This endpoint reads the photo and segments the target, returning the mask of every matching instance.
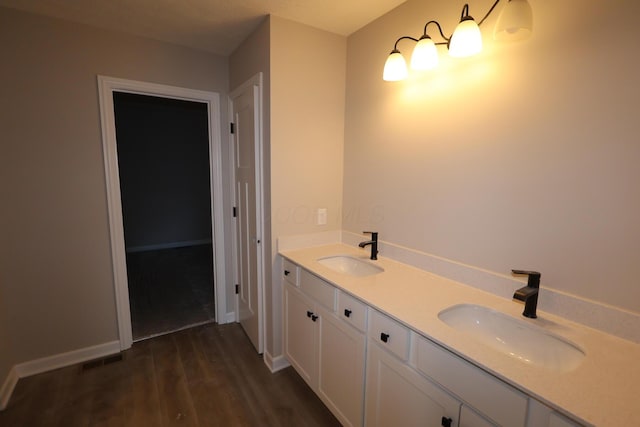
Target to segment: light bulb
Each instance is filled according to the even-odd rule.
[[[397,81],[404,80],[408,75],[408,71],[405,59],[402,55],[398,50],[394,49],[391,53],[387,59],[384,67],[383,76],[383,80],[388,81]]]
[[[449,54],[454,57],[465,57],[472,56],[481,52],[482,50],[482,38],[479,27],[474,20],[469,16],[465,16],[461,21],[456,28],[450,40],[449,47]]]
[[[411,59],[411,69],[422,71],[432,69],[438,66],[438,56],[436,46],[430,37],[426,36],[423,36],[416,45],[413,51]]]
[[[494,32],[494,39],[499,41],[518,40],[523,40],[530,36],[533,26],[533,15],[531,7],[527,0],[510,0],[500,13]]]

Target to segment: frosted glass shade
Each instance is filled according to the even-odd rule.
[[[383,76],[383,80],[388,81],[399,81],[405,79],[408,75],[408,71],[405,59],[399,51],[393,50],[387,59],[384,67]]]
[[[481,52],[482,50],[482,37],[478,26],[473,19],[469,17],[462,20],[456,28],[450,40],[449,47],[449,54],[454,57],[465,57],[472,56]]]
[[[420,39],[414,48],[411,59],[411,69],[422,71],[432,69],[438,66],[438,56],[436,46],[430,37],[427,36]]]
[[[499,41],[518,40],[523,40],[530,36],[533,28],[533,15],[531,7],[527,0],[510,0],[500,13],[497,23],[494,29],[494,39]]]

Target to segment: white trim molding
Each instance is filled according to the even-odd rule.
[[[120,352],[120,345],[118,340],[109,342],[75,350],[22,363],[13,366],[19,378],[23,378],[60,368],[118,353]]]
[[[216,316],[220,313],[226,313],[226,280],[224,247],[223,198],[220,123],[220,102],[218,93],[102,76],[97,76],[98,84],[102,134],[103,154],[104,158],[113,274],[116,300],[120,350],[130,348],[133,341],[132,336],[130,306],[126,266],[126,257],[118,165],[113,92],[123,92],[206,103],[209,114],[209,144],[212,223],[212,231],[215,285],[214,296],[216,307]]]
[[[263,354],[263,360],[266,366],[267,366],[271,373],[274,373],[290,366],[290,364],[286,358],[282,355],[275,357],[272,356],[269,352],[265,350]]]
[[[120,352],[120,341],[109,342],[75,350],[22,363],[13,366],[0,391],[0,410],[4,410],[8,404],[11,396],[19,379],[49,371],[56,369],[115,354]]]
[[[0,389],[0,411],[5,409],[7,406],[14,389],[17,384],[19,377],[15,365],[10,371],[2,386]]]
[[[218,323],[221,324],[228,323],[232,323],[237,321],[236,311],[230,311],[232,312],[227,312],[225,315],[218,319]]]

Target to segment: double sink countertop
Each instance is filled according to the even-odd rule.
[[[368,261],[368,252],[345,244],[333,244],[279,252],[282,256],[402,323],[422,335],[438,343],[452,352],[562,413],[583,422],[599,426],[625,426],[638,425],[637,402],[640,397],[640,345],[596,330],[545,312],[543,306],[538,308],[538,319],[529,319],[522,316],[523,305],[475,288],[384,257],[370,262],[384,269],[381,273],[363,277],[355,277],[334,271],[318,262],[320,258],[344,255]],[[452,328],[438,318],[440,311],[459,304],[472,304],[486,307],[513,317],[557,335],[579,346],[586,354],[579,366],[570,372],[556,372],[515,359],[473,339],[468,334]],[[540,293],[546,292],[541,286]]]

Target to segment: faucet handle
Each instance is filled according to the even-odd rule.
[[[371,234],[373,238],[374,237],[377,236],[378,232],[368,231],[364,231],[361,233],[366,234]]]
[[[518,270],[513,269],[512,272],[515,275],[527,275],[528,277],[528,281],[527,286],[535,288],[539,288],[541,273],[536,271]]]

